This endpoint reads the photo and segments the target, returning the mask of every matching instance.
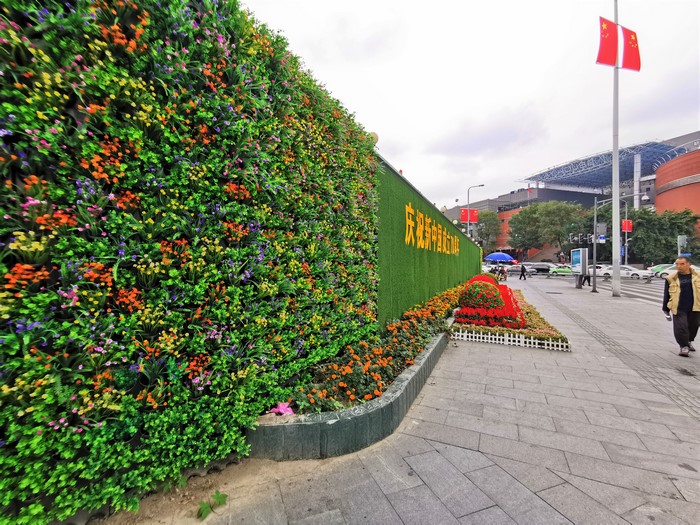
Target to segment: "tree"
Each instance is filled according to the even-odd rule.
[[[539,220],[537,212],[537,204],[521,209],[518,213],[511,216],[509,220],[510,232],[509,244],[512,247],[526,252],[532,248],[539,247],[543,244],[541,239],[539,225]]]
[[[500,221],[497,212],[489,210],[484,210],[479,212],[479,220],[476,229],[476,235],[481,244],[484,253],[489,253],[495,250],[496,246],[496,240],[500,232]]]
[[[645,209],[635,210],[634,232],[629,243],[630,253],[645,263],[674,261],[678,253],[677,239],[680,234],[688,237],[689,246],[693,246],[697,222],[700,216],[687,209],[681,212],[666,211],[659,215],[649,209]]]
[[[510,237],[509,242],[512,247],[525,251],[534,248],[539,248],[547,244],[557,247],[563,250],[568,247],[569,234],[583,232],[583,225],[586,214],[579,204],[556,201],[549,201],[542,203],[537,203],[521,210],[517,215],[512,216],[509,222],[510,228]]]
[[[651,208],[642,208],[637,210],[628,208],[628,218],[633,221],[633,232],[628,236],[629,261],[640,262],[649,265],[653,263],[673,262],[677,255],[677,239],[679,235],[686,235],[688,239],[688,251],[693,253],[696,232],[695,228],[700,216],[694,214],[689,210],[678,212],[667,211],[661,214],[656,214]],[[599,206],[597,219],[599,224],[605,223],[608,225],[607,232],[608,242],[597,246],[597,257],[599,261],[611,261],[612,255],[611,206]],[[592,232],[592,224],[593,210],[590,209],[586,221],[585,232]],[[621,242],[624,243],[624,233],[621,233]]]

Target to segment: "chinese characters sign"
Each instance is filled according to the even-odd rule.
[[[451,233],[436,220],[431,219],[430,217],[419,210],[414,209],[410,201],[405,207],[405,244],[417,248],[456,256],[459,252],[459,237]]]

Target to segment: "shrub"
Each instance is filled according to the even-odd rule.
[[[138,495],[180,475],[181,470],[249,450],[242,434],[264,410],[290,395],[294,382],[313,366],[362,341],[377,347],[376,272],[377,196],[373,142],[352,116],[302,69],[283,38],[254,23],[235,1],[130,0],[58,1],[7,0],[0,8],[0,217],[0,522],[40,523],[67,518],[80,509],[135,507]]]
[[[489,309],[502,307],[504,303],[498,286],[489,282],[487,277],[486,280],[479,280],[466,285],[460,295],[459,304],[461,307],[480,308]]]
[[[468,285],[474,282],[486,282],[498,286],[498,279],[496,275],[488,272],[483,273],[475,276],[470,279],[466,284]]]
[[[517,329],[526,327],[526,319],[511,289],[505,285],[499,285],[498,289],[502,298],[502,306],[493,308],[462,306],[455,313],[455,323],[468,324],[478,326],[502,327]]]

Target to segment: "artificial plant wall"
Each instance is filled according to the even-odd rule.
[[[348,113],[305,73],[282,39],[252,22],[235,1],[7,0],[0,11],[0,169],[2,173],[0,328],[0,522],[39,523],[105,504],[134,506],[137,494],[181,473],[181,469],[247,450],[242,432],[315,362],[336,354],[342,347],[376,338],[376,200],[371,141]]]

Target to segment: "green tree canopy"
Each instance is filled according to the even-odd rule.
[[[546,244],[564,249],[568,246],[569,233],[578,233],[582,231],[585,215],[584,211],[579,204],[556,201],[549,201],[542,203],[537,203],[521,210],[518,214],[512,216],[509,222],[510,228],[510,245],[516,249],[525,250],[542,247]]]
[[[484,253],[489,253],[495,250],[496,246],[496,240],[500,232],[500,221],[497,212],[489,210],[484,210],[479,212],[479,221],[476,228],[476,235],[479,241],[481,241]]]

